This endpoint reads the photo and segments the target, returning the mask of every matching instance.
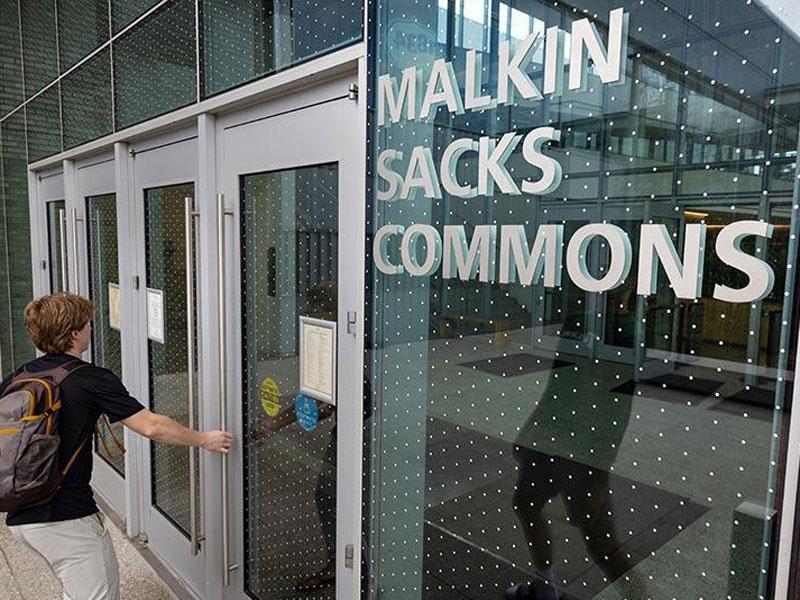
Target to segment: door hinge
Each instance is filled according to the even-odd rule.
[[[354,565],[354,548],[353,544],[347,544],[345,547],[345,567],[349,569],[353,569]]]
[[[358,85],[353,83],[354,84],[350,84],[348,92],[348,97],[350,100],[357,101],[358,99],[359,93],[359,89]]]
[[[133,276],[133,281],[132,281],[134,290],[138,290],[139,288],[139,276],[135,276],[137,275]]]
[[[41,263],[42,270],[47,270],[47,262],[46,260],[42,260]]]

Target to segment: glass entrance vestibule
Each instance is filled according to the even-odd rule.
[[[232,429],[237,445],[228,457],[159,446],[115,428],[96,441],[95,490],[196,598],[469,599],[795,598],[800,414],[792,410],[800,318],[796,303],[799,220],[797,174],[799,46],[780,23],[753,2],[597,3],[381,0],[368,6],[368,40],[348,57],[271,75],[268,83],[140,124],[30,173],[36,294],[68,288],[89,296],[97,307],[91,359],[117,372],[141,402],[192,427]],[[316,356],[315,389],[303,368]]]
[[[360,587],[360,562],[361,534],[364,241],[363,212],[365,124],[359,101],[348,92],[358,81],[357,62],[310,88],[238,109],[203,115],[167,132],[117,144],[105,153],[71,159],[35,178],[37,295],[67,289],[87,295],[96,307],[90,360],[121,375],[128,389],[146,406],[195,429],[225,428],[235,433],[236,447],[226,456],[152,443],[116,425],[101,425],[96,436],[93,486],[106,505],[125,521],[128,535],[137,536],[176,577],[185,592],[199,598],[354,597]],[[322,380],[312,368],[323,354],[332,359]]]
[[[371,244],[370,332],[371,438],[370,591],[381,598],[797,598],[791,545],[796,527],[798,416],[794,407],[797,345],[798,126],[797,79],[800,45],[778,2],[599,2],[382,0],[370,15],[371,88],[374,93],[369,170],[376,175],[368,194]]]

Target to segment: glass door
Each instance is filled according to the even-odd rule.
[[[38,200],[42,209],[40,213],[40,231],[45,232],[40,238],[40,264],[42,271],[40,290],[41,294],[54,293],[68,289],[67,216],[63,173],[59,170],[53,173],[37,176]]]
[[[97,309],[92,334],[92,358],[94,363],[110,370],[119,376],[122,372],[121,333],[122,319],[118,257],[116,193],[109,193],[86,197],[86,236],[89,279],[89,297]],[[98,455],[123,478],[125,474],[124,457],[124,443],[121,439],[123,427],[119,423],[109,426],[108,437],[102,429],[95,449]]]
[[[77,200],[78,221],[81,225],[79,236],[85,252],[80,268],[81,292],[91,300],[96,309],[93,325],[90,360],[99,366],[109,369],[132,387],[131,373],[124,373],[122,354],[122,331],[132,331],[130,320],[123,317],[122,294],[120,275],[118,222],[115,165],[113,154],[84,160],[74,166]],[[121,423],[110,424],[102,418],[94,441],[95,459],[93,486],[118,515],[128,518],[125,484],[125,433]]]
[[[637,271],[635,263],[622,285],[597,297],[596,349],[594,355],[604,360],[634,365],[637,355],[641,358],[641,352],[637,352],[646,336],[645,324],[652,321],[658,321],[668,328],[679,318],[681,306],[672,293],[666,295],[663,290],[649,297],[637,295]],[[634,264],[638,257],[640,241],[640,228],[643,223],[663,224],[681,242],[678,246],[682,255],[682,234],[681,221],[671,203],[648,201],[632,206],[622,204],[606,203],[602,206],[600,220],[620,227],[630,239],[633,252],[632,258]],[[608,248],[604,242],[599,246],[601,266],[608,263]],[[662,339],[653,341],[651,336],[651,343],[662,343]],[[649,370],[658,366],[643,365]]]
[[[137,288],[137,309],[141,324],[137,339],[140,366],[139,399],[154,412],[167,415],[186,426],[197,428],[198,400],[198,371],[196,274],[199,254],[196,244],[194,199],[197,164],[197,141],[193,131],[148,142],[133,149],[134,195],[136,214]],[[142,486],[143,490],[142,524],[151,549],[178,573],[193,592],[201,596],[205,588],[202,504],[199,491],[200,463],[197,449],[145,442],[140,458],[143,468]]]
[[[556,288],[545,288],[542,280],[536,283],[534,322],[533,330],[535,344],[547,349],[562,352],[568,355],[588,356],[592,353],[596,336],[595,331],[594,307],[597,302],[597,295],[583,291],[567,276],[562,276],[561,286]],[[543,200],[541,207],[541,224],[562,224],[564,228],[564,240],[568,240],[581,227],[595,221],[595,215],[600,211],[596,204],[577,204],[566,207],[545,204]],[[599,274],[599,242],[593,241],[589,247],[587,262],[591,272]]]
[[[348,88],[347,80],[330,87],[330,99],[296,112],[271,116],[268,105],[259,116],[251,114],[221,121],[218,132],[221,142],[223,202],[232,214],[228,224],[227,305],[232,307],[229,338],[231,385],[228,397],[242,400],[229,403],[229,421],[237,423],[240,452],[233,455],[227,488],[232,490],[230,563],[236,564],[227,590],[229,597],[334,599],[357,597],[360,567],[360,449],[363,423],[361,374],[363,350],[361,326],[363,299],[363,223],[359,174],[357,104],[339,92]],[[318,376],[324,366],[309,353],[307,338],[299,333],[303,317],[336,330],[330,344],[336,360],[332,383],[335,394],[332,403],[301,389],[301,353],[305,370]],[[268,139],[281,140],[281,144],[263,144]],[[311,104],[299,97],[294,105]]]
[[[65,246],[66,240],[66,225],[65,200],[56,200],[46,203],[47,223],[47,264],[49,288],[49,293],[56,293],[67,289],[67,255]]]

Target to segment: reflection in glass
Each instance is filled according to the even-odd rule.
[[[113,127],[112,106],[110,53],[108,49],[104,49],[66,76],[61,82],[63,102],[62,111],[64,143],[65,148],[71,148],[110,133]]]
[[[115,41],[113,45],[116,127],[120,129],[184,106],[197,100],[195,2],[191,0],[174,0],[165,4]]]
[[[3,84],[0,88],[0,116],[6,114],[20,105],[24,98],[24,94],[22,70],[22,50],[20,40],[21,33],[19,26],[19,2],[12,0],[4,0],[0,6],[0,28],[2,35],[3,50],[0,54],[0,66]]]
[[[197,378],[197,372],[188,373],[188,351],[194,352],[196,366],[198,347],[189,349],[187,341],[187,320],[191,318],[196,329],[196,314],[188,315],[186,300],[186,271],[187,267],[185,217],[186,198],[194,197],[194,185],[188,184],[145,190],[145,213],[147,288],[163,292],[164,342],[148,339],[149,390],[151,410],[171,417],[185,426],[189,425],[189,402],[193,403],[197,415],[197,396],[188,398],[188,377]],[[190,529],[190,486],[189,456],[186,448],[182,447],[151,443],[152,504],[171,520],[187,535]],[[192,257],[192,267],[196,266],[196,258]],[[199,479],[199,466],[194,476]]]
[[[215,0],[204,0],[200,3],[202,8],[203,83],[204,96],[209,96],[243,83],[352,43],[361,38],[362,20],[362,3],[354,0],[322,3],[315,0],[280,0],[232,2],[219,2]]]
[[[7,275],[7,301],[4,312],[8,316],[3,319],[7,325],[0,333],[0,344],[4,362],[0,368],[10,370],[12,366],[34,358],[36,353],[23,322],[24,309],[33,295],[32,287],[30,221],[28,186],[28,172],[26,156],[25,111],[21,109],[5,117],[0,124],[0,181],[2,185],[4,205],[3,210],[5,251]]]
[[[65,200],[59,200],[47,203],[48,243],[48,249],[50,284],[50,294],[66,290],[66,257],[63,253],[65,226]]]
[[[55,84],[28,103],[26,107],[26,118],[28,153],[28,162],[33,162],[62,151],[62,145],[60,121],[60,84]]]
[[[58,61],[56,37],[55,3],[48,0],[28,0],[19,3],[23,64],[23,76],[26,98],[29,98],[58,76]],[[8,3],[3,3],[3,12],[8,11]]]
[[[108,0],[62,0],[57,3],[58,45],[60,59],[59,63],[61,74],[109,39],[109,5]]]
[[[89,274],[89,298],[96,308],[92,331],[92,359],[95,364],[110,370],[118,376],[122,376],[121,333],[121,322],[112,322],[112,299],[120,294],[119,282],[116,194],[107,194],[86,198],[87,228],[87,251]],[[115,469],[121,476],[125,477],[123,426],[121,422],[110,424],[100,422],[96,436],[95,451]],[[122,317],[120,310],[116,317]]]
[[[477,278],[443,277],[441,267],[425,278],[373,272],[370,374],[374,420],[369,448],[373,486],[370,503],[371,590],[376,598],[506,598],[510,600],[759,597],[769,589],[786,417],[785,399],[791,394],[798,316],[794,311],[796,236],[800,223],[793,193],[798,135],[797,85],[800,45],[770,14],[752,4],[693,2],[679,4],[627,3],[630,21],[624,83],[605,86],[591,68],[585,89],[451,115],[442,107],[431,121],[405,120],[374,129],[373,160],[388,148],[409,156],[415,146],[429,147],[434,168],[453,139],[492,137],[549,125],[561,131],[560,141],[547,144],[544,152],[558,161],[565,176],[556,190],[545,195],[495,193],[372,202],[370,233],[385,225],[463,226],[468,243],[478,225],[497,226],[496,258],[499,263],[502,225],[522,225],[530,248],[539,225],[564,225],[563,255],[579,227],[600,222],[618,227],[631,242],[631,271],[619,285],[602,293],[588,293],[575,284],[565,265],[560,283],[548,288],[539,273],[530,286]],[[485,14],[461,0],[424,5],[408,0],[385,0],[375,18],[375,74],[396,77],[412,64],[423,71],[423,83],[435,58],[452,61],[456,81],[463,92],[467,49],[483,54],[482,93],[496,96],[497,40],[519,43],[526,33],[558,26],[568,32],[574,20],[588,18],[606,36],[608,13],[549,2],[479,3]],[[651,295],[638,294],[641,227],[662,224],[681,258],[688,225],[706,224],[702,281],[697,299],[677,298],[661,266]],[[715,298],[715,286],[744,287],[749,277],[719,258],[716,245],[724,226],[743,220],[770,222],[774,228],[771,238],[744,237],[740,250],[769,264],[776,278],[768,296],[738,305]],[[580,266],[599,280],[611,264],[609,244],[595,239]],[[476,185],[479,161],[468,151],[453,169],[460,185]],[[514,152],[505,164],[515,182],[538,175]],[[537,87],[543,83],[541,64],[534,55],[526,72]],[[399,237],[389,238],[389,262],[400,264]],[[407,159],[393,165],[403,175]],[[406,43],[411,31],[422,43]]]
[[[158,3],[158,0],[111,0],[111,13],[114,33],[118,32],[137,18],[141,16]]]
[[[296,421],[294,404],[298,391],[298,316],[337,321],[338,241],[338,166],[322,165],[241,177],[241,188],[244,429],[251,437],[243,439],[244,466],[245,588],[254,598],[335,598],[336,514],[336,417],[334,408],[319,402],[320,424],[310,432],[302,429]]]

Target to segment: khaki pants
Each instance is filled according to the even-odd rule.
[[[105,518],[99,513],[82,518],[56,522],[21,525],[9,527],[13,536],[45,558],[63,587],[64,600],[120,600],[118,564],[109,532],[105,525]]]

